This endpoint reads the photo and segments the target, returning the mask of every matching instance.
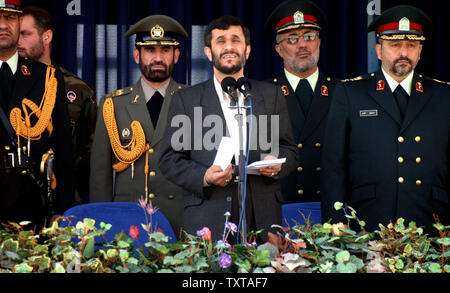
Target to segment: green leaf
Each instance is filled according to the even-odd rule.
[[[342,263],[347,262],[350,260],[350,256],[351,257],[349,252],[347,251],[343,251],[339,252],[336,256],[336,260],[338,263]]]
[[[33,270],[34,269],[30,266],[24,263],[13,266],[15,267],[14,268],[14,272],[17,273],[31,273]]]
[[[446,238],[441,238],[437,240],[438,243],[443,245],[446,246],[450,246],[450,238],[448,237],[444,237]]]
[[[441,265],[437,263],[431,263],[428,268],[431,273],[442,273]]]
[[[85,218],[83,222],[85,227],[89,229],[90,230],[94,230],[95,228],[95,220],[87,218]]]
[[[6,239],[1,245],[1,249],[4,251],[9,251],[17,253],[16,252],[18,251],[19,243],[18,241],[15,241],[11,239]]]
[[[339,263],[336,268],[339,273],[355,273],[357,272],[357,268],[355,264],[351,263],[345,263],[347,264],[341,263]]]
[[[93,257],[95,253],[95,242],[94,238],[90,238],[84,249],[83,253],[83,257],[87,259],[89,259]]]

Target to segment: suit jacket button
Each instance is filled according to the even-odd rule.
[[[398,142],[403,143],[405,141],[404,137],[399,136],[401,137],[398,138]]]
[[[231,202],[232,201],[232,197],[231,196],[227,196],[226,199],[227,202]]]
[[[149,198],[152,199],[154,199],[156,197],[155,194],[151,193],[150,195],[149,193]]]
[[[316,148],[320,148],[321,146],[321,144],[320,143],[316,143],[315,146]]]
[[[5,150],[8,151],[10,151],[11,147],[10,149],[10,146],[5,146]]]
[[[420,136],[416,136],[418,137],[415,137],[415,140],[418,144],[421,140],[421,137]]]
[[[175,199],[175,196],[173,195],[169,195],[168,199],[169,197],[169,200],[171,200]]]
[[[149,150],[149,153],[152,154],[154,153],[154,149],[153,148]]]
[[[404,158],[403,157],[400,157],[399,156],[398,161],[400,164],[404,163]]]
[[[301,149],[303,148],[303,144],[298,144],[298,148]]]
[[[321,170],[321,167],[317,167],[316,170],[318,172],[322,171]]]
[[[421,180],[417,180],[416,183],[417,187],[418,186],[422,185],[422,181]]]
[[[300,174],[303,170],[303,167],[298,167],[297,169]]]
[[[317,192],[316,190],[316,195],[320,195],[321,193],[321,191],[319,189]]]
[[[399,177],[398,180],[399,183],[402,184],[406,181],[405,180],[403,177]]]
[[[151,177],[155,177],[156,176],[156,172],[152,171],[151,170],[150,175]]]
[[[298,195],[303,195],[304,193],[304,191],[300,189],[299,191],[298,189]]]
[[[422,160],[421,157],[417,157],[416,159],[416,163],[419,164],[423,161]]]

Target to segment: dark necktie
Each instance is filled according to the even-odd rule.
[[[402,119],[403,117],[404,119],[407,108],[409,100],[409,96],[406,91],[405,91],[401,85],[398,85],[398,86],[394,92],[394,95],[396,99],[401,115],[402,113]]]
[[[11,99],[13,84],[13,75],[11,70],[9,66],[6,62],[3,62],[1,67],[0,70],[0,90],[1,104],[4,109],[7,110],[9,103]]]
[[[307,79],[301,79],[299,83],[295,92],[298,99],[305,115],[306,117],[307,115],[313,99],[314,93]]]
[[[147,103],[147,107],[153,124],[154,128],[156,128],[159,117],[160,112],[164,101],[164,98],[157,90],[154,95],[152,97]]]

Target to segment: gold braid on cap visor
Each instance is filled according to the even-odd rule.
[[[378,38],[382,40],[403,40],[420,41],[424,41],[427,39],[423,36],[414,35],[406,34],[397,34],[395,35],[378,35]]]
[[[278,30],[277,29],[277,34],[278,34],[285,31],[294,29],[303,28],[313,28],[321,30],[321,27],[317,25],[313,24],[303,23],[304,24],[300,24],[290,25],[286,27],[282,28]]]
[[[136,45],[141,46],[178,46],[180,43],[176,41],[146,41],[144,42],[136,42]]]

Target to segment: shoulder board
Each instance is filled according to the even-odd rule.
[[[126,88],[117,90],[107,95],[107,97],[111,97],[113,98],[125,95],[130,93],[133,89],[133,87],[128,87]]]
[[[450,85],[450,82],[441,81],[436,79],[431,79],[434,81],[438,83],[449,85]]]
[[[376,74],[374,73],[370,73],[372,74],[368,74],[363,76],[359,76],[354,78],[342,80],[341,82],[343,83],[352,82],[356,81],[365,80],[375,77]]]

